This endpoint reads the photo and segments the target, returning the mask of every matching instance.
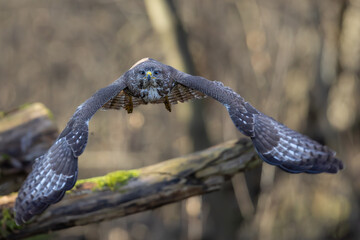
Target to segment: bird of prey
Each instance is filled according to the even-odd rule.
[[[78,158],[83,152],[86,146],[88,137],[88,122],[98,109],[124,109],[130,114],[137,105],[151,103],[164,103],[167,110],[171,112],[171,105],[191,99],[209,96],[218,101],[225,106],[233,122],[238,130],[245,135],[251,138],[254,146],[261,159],[270,164],[275,165],[290,173],[320,173],[324,172],[335,173],[343,168],[342,160],[336,159],[334,151],[303,135],[286,127],[275,120],[259,111],[247,102],[238,94],[228,87],[224,86],[221,82],[211,81],[199,76],[193,76],[149,58],[145,58],[138,62],[114,82],[106,87],[99,90],[91,97],[79,106],[55,142],[44,155],[35,160],[32,171],[27,178],[19,191],[14,208],[16,215],[15,219],[17,224],[22,224],[29,220],[35,215],[42,213],[48,206],[61,200],[67,190],[71,189],[76,182],[78,170]]]

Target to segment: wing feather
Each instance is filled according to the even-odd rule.
[[[98,91],[90,98],[78,107],[76,111],[56,141],[44,155],[35,160],[32,171],[27,178],[19,191],[14,207],[15,213],[15,220],[18,226],[30,220],[33,216],[41,213],[50,205],[60,201],[63,197],[66,191],[72,188],[76,182],[78,170],[78,156],[82,154],[87,144],[88,132],[88,122],[98,109],[105,103],[121,91],[125,86],[122,76],[112,84]]]
[[[169,103],[173,105],[179,102],[183,103],[184,102],[194,99],[201,99],[206,97],[206,95],[200,92],[177,83],[168,95],[168,99]],[[125,109],[125,107],[131,104],[134,108],[140,105],[144,105],[149,104],[140,98],[134,97],[133,96],[130,98],[126,90],[122,91],[103,105],[102,108],[104,110],[112,109],[116,110]],[[164,98],[158,100],[150,103],[155,104],[164,103]]]
[[[239,131],[252,139],[255,148],[261,158],[266,162],[278,166],[286,171],[293,173],[305,172],[310,173],[318,173],[325,172],[334,173],[343,168],[342,162],[335,157],[335,152],[313,140],[281,124],[257,110],[248,103],[238,94],[218,81],[210,81],[202,77],[194,76],[179,71],[169,66],[163,65],[168,70],[171,77],[176,83],[167,99],[170,104],[175,104],[193,99],[203,98],[209,96],[220,102],[226,107],[233,122]],[[77,166],[78,156],[82,154],[87,144],[88,132],[88,122],[98,109],[117,109],[124,108],[130,104],[134,107],[145,103],[141,98],[131,97],[125,83],[125,74],[112,84],[100,90],[79,106],[63,131],[48,152],[36,160],[33,166],[33,170],[29,175],[20,190],[14,208],[16,215],[15,219],[17,224],[21,224],[29,220],[35,215],[44,211],[48,206],[61,200],[67,190],[73,187],[77,178]],[[164,103],[165,99],[160,99],[151,103]]]
[[[293,173],[298,173],[302,172],[309,173],[319,173],[323,172],[334,173],[344,168],[342,162],[335,157],[335,152],[315,141],[287,127],[257,110],[243,99],[241,96],[228,87],[219,82],[214,81],[210,81],[202,77],[194,76],[181,72],[173,68],[170,68],[176,81],[190,88],[203,93],[213,98],[221,103],[226,107],[233,122],[239,131],[252,139],[255,148],[259,155],[265,162],[278,166],[284,170]]]

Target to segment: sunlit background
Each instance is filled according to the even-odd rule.
[[[97,90],[111,83],[142,57],[151,57],[184,71],[220,81],[234,89],[255,107],[292,128],[330,146],[345,163],[346,169],[336,175],[291,175],[269,165],[236,176],[221,191],[188,199],[153,210],[114,220],[50,233],[52,239],[99,239],[103,240],[184,239],[360,239],[360,233],[360,80],[360,0],[228,0],[224,1],[164,0],[131,0],[71,0],[57,1],[35,0],[0,1],[0,111],[10,110],[25,103],[42,102],[52,111],[57,125],[62,129],[77,107]],[[130,115],[123,111],[99,111],[90,122],[90,136],[87,149],[80,159],[80,178],[102,175],[112,170],[137,168],[189,153],[232,139],[243,137],[235,128],[223,107],[212,99],[175,105],[171,114],[161,105],[140,106]]]

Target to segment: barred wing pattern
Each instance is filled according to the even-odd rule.
[[[118,110],[122,108],[124,109],[131,104],[133,108],[134,107],[147,104],[143,99],[131,96],[131,94],[127,93],[126,89],[121,92],[102,106],[103,110],[113,109]],[[179,102],[185,102],[194,99],[201,99],[206,97],[206,95],[200,92],[184,86],[178,83],[172,90],[168,96],[167,95],[169,103],[173,105]],[[156,104],[160,103],[164,103],[164,98],[150,103]]]
[[[66,191],[72,188],[76,182],[78,170],[78,156],[82,154],[86,146],[88,137],[88,123],[91,118],[100,107],[110,99],[120,92],[126,86],[120,78],[112,84],[98,91],[90,98],[78,107],[76,111],[54,144],[50,148],[47,153],[42,156],[35,161],[32,172],[28,176],[23,185],[19,191],[14,207],[16,224],[20,225],[31,219],[35,215],[42,213],[48,206],[57,202],[62,199]]]
[[[256,116],[255,137],[252,138],[255,147],[261,158],[268,163],[276,165],[289,172],[294,173],[306,172],[307,173],[319,173],[323,172],[336,173],[338,170],[343,168],[342,162],[335,157],[335,152],[313,140],[297,132],[290,129],[271,118],[261,113]]]
[[[318,173],[325,172],[334,173],[343,168],[342,162],[335,157],[335,152],[303,135],[290,129],[255,109],[238,94],[218,81],[210,81],[204,78],[187,74],[152,59],[145,58],[141,60],[122,76],[113,83],[97,92],[90,98],[80,105],[54,144],[45,155],[37,159],[32,171],[19,191],[14,207],[16,223],[20,225],[29,220],[35,215],[44,211],[48,206],[61,200],[67,190],[73,187],[77,178],[77,166],[78,156],[82,154],[87,144],[88,132],[88,122],[98,109],[116,109],[125,108],[130,113],[134,107],[147,102],[154,103],[165,103],[166,108],[170,111],[170,105],[196,98],[203,98],[207,95],[222,103],[227,109],[232,120],[239,131],[245,135],[251,138],[258,153],[263,160],[271,164],[276,165],[289,172],[294,173],[304,172],[309,173]],[[162,72],[161,77],[155,79],[160,82],[148,89],[141,88],[138,81],[144,81],[145,71]],[[140,96],[143,90],[147,90],[147,101],[133,96]]]
[[[334,173],[343,168],[342,162],[335,157],[335,152],[313,140],[281,124],[272,118],[258,111],[249,104],[245,102],[244,106],[248,111],[253,114],[253,120],[250,121],[253,123],[253,131],[250,136],[259,155],[265,162],[278,166],[284,170],[293,173],[298,173],[302,172],[311,173],[319,173],[323,172]],[[250,123],[235,114],[231,114],[231,117],[236,126],[240,129],[246,128]],[[238,111],[230,109],[230,113]]]
[[[262,113],[249,104],[238,94],[228,87],[224,86],[221,82],[211,81],[204,78],[187,74],[173,69],[175,75],[178,82],[188,87],[204,93],[218,101],[226,107],[233,122],[239,131],[252,139],[255,148],[260,157],[267,163],[278,166],[286,171],[293,173],[298,173],[302,172],[311,173],[320,173],[322,172],[335,173],[339,170],[343,169],[343,165],[341,161],[335,157],[335,152],[315,141],[281,124],[272,118]]]
[[[77,158],[73,154],[67,143],[65,138],[61,138],[56,141],[48,151],[47,153],[36,160],[33,166],[33,171],[28,175],[27,179],[19,192],[15,207],[17,225],[30,220],[34,214],[35,215],[44,211],[48,206],[61,200],[66,191],[72,188],[76,181],[77,175]]]

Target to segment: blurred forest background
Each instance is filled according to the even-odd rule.
[[[141,1],[109,0],[72,0],[56,1],[34,0],[0,1],[0,111],[6,111],[28,102],[42,102],[52,110],[56,124],[62,129],[77,107],[97,90],[109,84],[141,58],[151,57],[184,71],[220,81],[234,89],[255,107],[290,127],[330,146],[345,163],[346,169],[336,175],[310,175],[304,174],[292,175],[266,164],[245,174],[237,174],[222,191],[192,198],[154,210],[111,221],[51,233],[51,239],[135,239],[360,239],[360,89],[360,0],[228,0],[224,1],[206,0]],[[136,168],[186,154],[228,140],[243,137],[234,127],[224,107],[212,99],[175,105],[171,114],[161,105],[140,106],[130,115],[123,111],[99,111],[90,123],[90,136],[87,149],[79,160],[80,178],[101,175],[114,170]]]

